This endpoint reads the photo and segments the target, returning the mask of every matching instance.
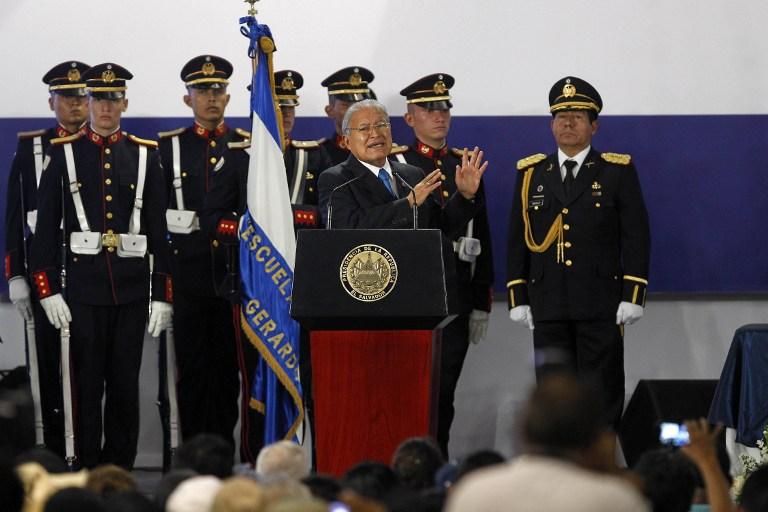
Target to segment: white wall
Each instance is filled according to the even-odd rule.
[[[650,299],[643,319],[637,324],[626,328],[625,357],[627,399],[640,379],[718,379],[734,332],[740,325],[768,322],[768,302],[763,300],[656,300]],[[508,455],[514,453],[515,445],[512,434],[516,411],[525,398],[533,381],[532,344],[530,331],[508,321],[505,303],[496,302],[494,306],[488,338],[481,344],[470,348],[457,392],[456,406],[457,412],[451,435],[450,450],[453,456],[460,457],[480,448],[494,448]],[[157,391],[157,342],[146,336],[141,377],[141,424],[138,466],[159,466],[161,458],[161,430],[155,403]],[[21,321],[10,305],[0,303],[0,335],[4,341],[0,346],[0,370],[23,364],[22,329]]]
[[[545,113],[549,86],[565,74],[576,74],[595,84],[606,102],[605,114],[731,114],[768,112],[768,66],[763,65],[768,51],[768,39],[764,37],[764,23],[768,16],[768,3],[751,0],[690,0],[633,2],[604,0],[576,3],[570,0],[525,1],[403,0],[260,0],[258,20],[271,26],[278,50],[275,66],[300,70],[306,78],[299,115],[321,116],[326,99],[319,82],[333,70],[352,64],[370,67],[377,76],[372,86],[394,113],[402,112],[404,104],[396,92],[417,78],[440,70],[456,76],[454,115],[516,115]],[[246,84],[250,81],[246,39],[239,32],[237,19],[247,12],[243,0],[133,0],[124,3],[113,0],[17,0],[4,3],[0,26],[0,47],[4,49],[0,87],[8,101],[0,103],[0,117],[47,116],[44,87],[38,80],[52,64],[75,58],[93,64],[110,61],[126,66],[136,77],[130,84],[130,116],[185,116],[189,114],[179,97],[184,93],[178,75],[181,65],[195,55],[212,52],[230,59],[236,66],[233,82],[230,115],[247,116]]]

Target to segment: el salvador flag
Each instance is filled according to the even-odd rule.
[[[251,39],[249,53],[255,64],[251,91],[252,131],[247,186],[247,208],[240,222],[240,267],[243,290],[243,313],[240,321],[250,342],[259,350],[261,357],[252,386],[251,406],[265,415],[264,445],[283,439],[297,439],[304,417],[299,371],[299,325],[289,316],[296,245],[281,140],[274,90],[272,63],[273,41],[268,27],[257,23],[255,18],[248,16],[240,20],[242,33]]]

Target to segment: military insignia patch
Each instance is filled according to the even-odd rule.
[[[102,81],[106,83],[110,83],[114,81],[116,77],[116,76],[113,70],[109,69],[107,69],[102,73],[101,78],[102,76]]]
[[[68,70],[67,77],[67,79],[71,82],[76,82],[80,80],[81,76],[79,70],[75,68]]]
[[[398,272],[396,262],[390,253],[383,247],[373,244],[365,244],[356,247],[347,253],[343,259],[339,269],[341,283],[347,293],[355,299],[364,302],[372,302],[380,300],[387,296],[394,288],[397,282]]]

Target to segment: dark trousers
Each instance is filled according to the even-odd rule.
[[[573,370],[580,376],[593,380],[602,390],[606,424],[617,428],[623,408],[624,394],[624,381],[623,338],[621,330],[613,320],[575,321],[550,321],[536,322],[533,333],[537,380],[551,369],[565,366]]]
[[[107,463],[116,464],[130,470],[134,464],[137,448],[139,421],[139,374],[149,305],[145,299],[127,304],[115,306],[92,306],[70,301],[69,305],[72,315],[72,321],[70,325],[73,385],[76,450],[80,466],[88,468]],[[102,447],[102,398],[104,398],[103,421],[104,443]]]
[[[241,376],[240,381],[241,391],[240,418],[241,422],[240,443],[240,455],[241,461],[255,465],[257,455],[264,445],[264,416],[262,412],[251,398],[254,379],[260,360],[260,355],[257,348],[244,332],[240,324],[241,306],[237,305],[234,309],[233,317],[237,325],[236,333],[238,341],[237,346],[237,358]]]
[[[32,300],[33,308],[39,382],[44,441],[46,448],[63,457],[65,456],[64,449],[64,440],[62,398],[62,390],[60,376],[60,340],[59,331],[53,327],[47,318],[38,301]]]
[[[238,396],[240,389],[238,370],[237,340],[233,323],[233,309],[229,301],[216,297],[206,297],[174,292],[173,316],[177,370],[177,392],[181,433],[184,441],[200,433],[217,434],[234,446],[233,432],[238,419]]]
[[[469,314],[464,314],[458,316],[442,330],[438,411],[437,442],[443,454],[447,457],[450,428],[455,415],[454,402],[455,391],[461,372],[468,348],[469,328]]]

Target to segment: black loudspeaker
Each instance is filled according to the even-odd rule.
[[[629,402],[621,420],[618,435],[628,467],[633,467],[642,453],[662,446],[659,440],[659,423],[664,422],[680,423],[686,420],[707,417],[717,384],[718,380],[640,380]]]

